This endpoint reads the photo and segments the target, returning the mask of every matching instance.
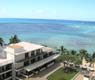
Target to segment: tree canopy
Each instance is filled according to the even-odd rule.
[[[0,37],[0,45],[2,46],[4,41],[3,38]]]
[[[21,41],[20,40],[17,35],[12,36],[9,40],[9,44],[13,43],[17,43]]]

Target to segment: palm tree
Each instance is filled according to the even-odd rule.
[[[79,51],[81,59],[83,59],[83,57],[87,58],[88,56],[87,50],[83,49],[82,49]]]
[[[62,55],[64,52],[64,46],[61,46],[60,49]]]
[[[0,37],[0,45],[2,46],[4,41],[3,38]]]
[[[67,62],[69,59],[69,57],[67,56],[70,56],[64,53],[67,53],[67,49],[66,49],[62,46],[61,45],[60,49],[57,49],[58,53],[62,54],[57,58],[58,61],[62,61],[61,62],[66,60]],[[68,52],[69,52],[69,51],[68,50]]]
[[[95,51],[92,55],[92,58],[95,58]]]
[[[70,51],[71,55],[76,55],[77,52],[74,50],[72,50]]]
[[[12,44],[10,43],[16,43],[20,42],[20,41],[17,36],[18,35],[16,35],[12,36],[9,40],[11,41],[8,43]]]
[[[94,52],[90,60],[91,65],[94,65],[95,61],[95,60],[94,56],[93,58]]]
[[[67,51],[66,47],[65,49],[64,46],[61,46],[59,50],[62,55],[64,55]]]
[[[80,65],[81,64],[81,60],[78,56],[75,62],[76,65]]]
[[[90,58],[90,62],[93,64],[95,61],[95,52],[93,52],[92,56]]]

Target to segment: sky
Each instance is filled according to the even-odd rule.
[[[31,18],[46,19],[59,19],[74,20],[80,20],[95,21],[95,0],[0,0],[0,18]]]

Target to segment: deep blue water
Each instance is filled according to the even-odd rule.
[[[12,35],[17,34],[19,38],[23,41],[27,41],[40,44],[44,44],[54,48],[63,45],[67,48],[70,49],[82,49],[82,48],[86,49],[90,52],[91,52],[95,51],[95,22],[81,21],[72,21],[68,20],[70,21],[64,20],[51,20],[35,19],[0,19],[0,37],[3,37],[6,43],[10,42],[9,41],[9,39]]]

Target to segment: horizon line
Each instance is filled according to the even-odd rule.
[[[31,19],[38,20],[57,20],[64,21],[62,20],[71,21],[78,21],[91,22],[95,22],[94,20],[77,20],[79,19],[75,20],[76,19],[72,20],[74,19],[54,19],[42,18],[17,18],[13,17],[15,18],[0,18],[1,19],[28,19],[33,20]]]

